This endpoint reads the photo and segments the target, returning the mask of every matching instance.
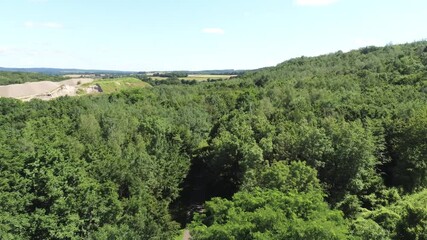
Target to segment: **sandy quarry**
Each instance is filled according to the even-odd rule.
[[[75,96],[80,88],[87,93],[101,92],[102,90],[97,86],[82,87],[81,85],[93,82],[94,79],[90,78],[74,78],[58,82],[43,81],[39,82],[32,82],[20,84],[15,84],[4,86],[0,86],[0,97],[6,97],[20,99],[26,101],[36,98],[44,100],[48,100],[56,98],[62,96]]]

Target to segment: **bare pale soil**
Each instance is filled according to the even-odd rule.
[[[4,86],[0,86],[0,97],[6,97],[20,99],[26,101],[36,98],[44,100],[48,100],[56,98],[62,96],[73,96],[77,95],[77,91],[81,89],[86,93],[92,93],[93,87],[89,87],[89,90],[81,85],[90,83],[95,80],[92,78],[74,78],[58,82],[43,81],[39,82],[31,82],[20,84],[15,84]]]

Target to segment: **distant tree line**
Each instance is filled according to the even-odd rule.
[[[165,72],[163,73],[154,73],[153,76],[156,77],[162,77],[173,78],[188,77],[188,73],[186,72]]]
[[[18,84],[21,83],[29,82],[48,81],[62,81],[68,79],[68,78],[58,75],[50,75],[38,73],[15,72],[1,72],[0,70],[0,85]]]
[[[194,85],[198,83],[198,81],[197,80],[193,80],[179,79],[179,78],[175,76],[173,77],[169,77],[166,79],[154,79],[151,77],[144,75],[134,75],[134,76],[142,81],[146,82],[153,86],[164,85],[182,85],[180,84]]]

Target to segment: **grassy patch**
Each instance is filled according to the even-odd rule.
[[[101,87],[104,93],[108,93],[117,92],[122,90],[135,88],[150,87],[150,85],[138,79],[130,77],[124,77],[126,78],[105,79],[96,81],[92,83],[91,84],[91,85],[95,84],[99,84]]]

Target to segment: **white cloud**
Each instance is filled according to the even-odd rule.
[[[226,33],[225,32],[223,29],[219,28],[206,28],[202,29],[202,31],[203,33],[212,34],[222,35]]]
[[[15,52],[15,49],[11,47],[7,46],[0,46],[0,55],[7,55],[11,54]]]
[[[54,28],[58,29],[59,28],[63,28],[63,25],[59,23],[55,22],[46,22],[41,24],[43,25],[41,26],[48,28]]]
[[[6,48],[4,48],[0,47],[0,55],[5,54],[7,53],[8,49]]]
[[[31,28],[35,27],[35,23],[31,21],[26,21],[24,24],[25,27],[27,28]]]
[[[305,6],[321,6],[330,5],[334,3],[338,2],[338,0],[294,0],[294,2],[296,5]]]
[[[59,23],[55,22],[40,22],[26,21],[24,24],[25,27],[28,28],[42,28],[55,29],[59,29],[63,28],[63,25]]]

